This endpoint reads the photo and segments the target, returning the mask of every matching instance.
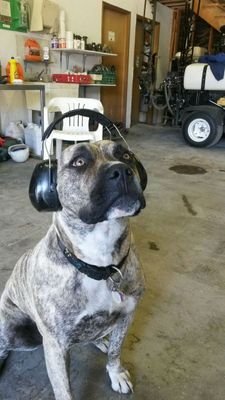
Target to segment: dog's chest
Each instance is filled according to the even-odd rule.
[[[110,313],[115,312],[121,312],[125,314],[132,311],[135,305],[135,301],[133,297],[124,292],[120,285],[113,287],[110,282],[104,281],[95,281],[86,277],[85,277],[83,281],[83,288],[88,300],[87,303],[87,308],[85,311],[89,314],[93,314],[99,311],[106,311]]]
[[[136,275],[134,272],[136,268],[136,262],[132,257],[133,252],[130,250],[129,257],[126,261],[127,265],[122,268],[122,275],[113,277],[120,282],[114,286],[110,280],[99,280],[92,279],[83,274],[79,275],[79,285],[77,274],[71,265],[67,271],[69,276],[65,276],[65,272],[63,269],[63,279],[66,281],[63,283],[60,275],[60,281],[57,285],[63,298],[63,308],[60,303],[58,304],[53,297],[54,304],[56,305],[54,314],[56,319],[54,324],[57,334],[62,335],[62,330],[66,339],[72,342],[88,342],[105,335],[112,330],[119,318],[123,317],[132,312],[136,306],[137,300],[137,296],[131,296],[128,291],[134,292],[132,288],[136,287]],[[74,241],[76,245],[74,252],[85,262],[93,265],[104,266],[112,264],[118,264],[121,260],[121,247],[124,254],[127,250],[128,243],[126,225],[123,226],[122,222],[113,221],[96,225],[93,231],[89,232],[84,236],[78,232]],[[126,272],[129,264],[129,273]],[[122,235],[123,240],[118,241]]]
[[[86,298],[86,305],[76,316],[73,323],[69,328],[68,332],[72,339],[71,339],[73,343],[80,342],[85,342],[92,341],[109,333],[113,328],[118,319],[119,318],[132,312],[136,305],[136,301],[134,297],[119,291],[115,293],[115,292],[109,289],[106,281],[94,281],[86,276],[82,283],[83,290]],[[64,330],[65,332],[65,325]]]

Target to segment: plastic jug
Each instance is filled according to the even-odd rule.
[[[24,79],[24,73],[22,65],[19,63],[18,59],[15,59],[16,63],[16,78],[14,79],[19,79],[23,81]],[[7,65],[6,68],[7,81],[8,83],[12,83],[14,82],[10,82],[10,76],[11,64],[11,60],[10,60]]]
[[[42,132],[40,127],[36,124],[32,123],[28,123],[27,127],[25,129],[25,143],[31,150],[31,151],[34,155],[41,156],[42,154]]]
[[[5,136],[14,138],[15,139],[20,140],[22,143],[24,140],[24,127],[21,121],[17,121],[19,122],[10,122],[6,128],[5,131]]]

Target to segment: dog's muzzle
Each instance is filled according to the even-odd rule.
[[[141,209],[145,207],[145,201],[138,177],[130,166],[121,162],[114,163],[109,163],[103,167],[99,172],[95,186],[90,195],[91,201],[89,207],[83,207],[80,211],[80,217],[82,221],[91,224],[104,221],[108,218],[110,210],[120,210],[120,216],[131,215],[136,215]]]

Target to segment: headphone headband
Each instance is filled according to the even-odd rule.
[[[67,112],[63,114],[52,122],[44,132],[42,140],[44,140],[48,138],[54,129],[56,125],[60,122],[65,118],[76,116],[81,116],[90,118],[96,122],[100,123],[103,127],[105,127],[109,129],[113,127],[115,127],[114,123],[104,115],[96,111],[88,109],[75,109]]]

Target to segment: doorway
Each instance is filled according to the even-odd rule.
[[[148,104],[147,106],[143,105],[143,97],[140,88],[140,80],[142,69],[144,64],[144,44],[152,44],[152,34],[153,36],[153,47],[151,50],[152,56],[153,82],[152,84],[154,88],[154,82],[156,73],[158,48],[159,48],[159,42],[160,24],[157,22],[154,23],[154,33],[150,31],[146,30],[145,24],[149,25],[151,21],[145,17],[137,16],[136,25],[135,40],[134,63],[132,101],[131,126],[139,122],[143,122],[140,117],[141,117],[141,113],[145,115],[146,120],[144,121],[147,123],[151,123],[152,119],[152,110],[148,109]],[[144,113],[140,112],[144,109]]]
[[[102,62],[105,66],[114,66],[116,71],[116,87],[101,87],[101,100],[103,104],[105,115],[114,121],[125,125],[126,121],[127,84],[128,68],[129,46],[130,16],[130,12],[103,2],[102,25],[102,43],[110,47],[112,52],[118,55],[115,57],[103,57]]]

